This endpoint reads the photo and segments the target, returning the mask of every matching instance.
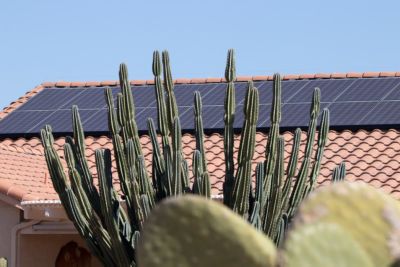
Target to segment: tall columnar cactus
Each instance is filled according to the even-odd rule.
[[[126,66],[122,63],[119,73],[121,92],[117,95],[115,107],[112,89],[106,88],[105,95],[108,107],[108,116],[110,135],[113,145],[113,152],[107,149],[97,149],[95,154],[98,183],[94,181],[94,175],[90,170],[85,153],[85,138],[77,106],[73,106],[73,137],[67,137],[64,149],[64,156],[69,173],[64,172],[64,166],[54,147],[54,140],[50,126],[46,126],[41,133],[46,159],[54,186],[69,217],[94,254],[107,266],[136,266],[135,251],[140,238],[140,232],[147,217],[158,202],[165,198],[190,193],[211,197],[211,190],[204,141],[201,94],[197,91],[194,96],[194,135],[196,139],[196,146],[193,154],[192,175],[189,174],[188,162],[184,157],[182,149],[182,135],[168,53],[164,51],[161,59],[158,51],[153,54],[154,87],[157,106],[157,129],[152,119],[148,119],[147,123],[153,152],[152,157],[151,172],[147,171],[135,117],[135,106]],[[319,107],[319,89],[314,92],[305,156],[299,168],[297,168],[301,130],[296,131],[289,163],[285,171],[284,156],[284,141],[279,132],[279,125],[281,118],[281,80],[279,75],[274,75],[273,97],[270,132],[266,149],[266,160],[257,164],[255,172],[252,168],[255,147],[259,100],[258,90],[251,81],[248,85],[243,111],[244,119],[238,154],[234,153],[235,88],[236,70],[233,50],[229,50],[225,75],[226,80],[224,148],[226,174],[223,188],[224,204],[232,209],[258,229],[268,235],[278,244],[283,239],[285,231],[301,200],[313,189],[319,170],[329,125],[329,114],[327,110],[323,111],[321,128],[319,132],[317,151],[313,151]],[[116,192],[111,160],[114,159],[121,192]],[[122,208],[120,194],[122,194],[126,209]],[[254,189],[252,185],[253,174],[256,180]]]
[[[298,168],[298,158],[300,147],[301,129],[296,129],[290,159],[285,171],[284,156],[284,141],[279,132],[279,126],[281,119],[282,102],[281,97],[281,78],[279,74],[275,74],[273,78],[273,100],[270,118],[271,122],[265,153],[265,162],[258,164],[255,175],[256,179],[254,192],[250,189],[253,174],[250,170],[254,152],[256,127],[258,114],[258,91],[250,82],[245,105],[245,120],[241,136],[241,141],[237,158],[237,170],[235,174],[233,146],[234,142],[233,125],[235,117],[235,89],[234,85],[235,73],[235,67],[234,52],[229,50],[225,76],[227,83],[225,99],[225,114],[224,145],[226,170],[223,188],[224,194],[224,203],[272,238],[278,243],[296,211],[299,204],[315,186],[316,180],[318,176],[329,129],[329,112],[326,108],[322,113],[321,125],[318,135],[317,148],[314,152],[317,122],[320,111],[320,90],[315,87],[310,112],[310,119],[307,137],[306,147],[303,160]]]

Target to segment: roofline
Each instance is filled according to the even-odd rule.
[[[366,78],[389,77],[400,77],[400,72],[349,72],[347,73],[328,73],[306,74],[293,74],[285,75],[281,78],[284,80],[299,80],[322,79],[333,79],[356,78]],[[118,86],[120,81],[112,80],[107,80],[105,81],[99,81],[76,82],[67,81],[45,82],[40,85],[45,88],[56,87],[91,87]],[[225,82],[224,78],[182,78],[173,80],[175,84],[192,84],[215,83]],[[266,75],[264,76],[238,76],[236,79],[237,82],[254,81],[273,81],[273,75]],[[130,85],[153,85],[155,80],[151,79],[152,80],[131,80]]]
[[[36,200],[25,200],[21,201],[20,205],[23,207],[26,206],[42,207],[55,206],[62,206],[61,200],[60,199],[48,200],[44,200],[38,199]],[[223,199],[223,195],[211,195],[211,199],[216,200],[221,200]],[[122,200],[119,202],[123,203],[126,201]]]
[[[44,82],[26,93],[15,101],[12,102],[1,111],[0,112],[0,119],[2,119],[17,108],[24,103],[30,98],[45,88],[62,87],[60,88],[68,87],[72,88],[77,87],[103,87],[108,86],[110,87],[119,85],[119,81],[113,80],[109,81],[90,81],[74,82],[68,81]],[[301,80],[324,79],[334,79],[357,78],[366,78],[389,77],[400,77],[400,72],[396,72],[359,72],[337,73],[327,73],[305,74],[293,74],[285,75],[281,78],[284,80]],[[184,78],[179,79],[175,79],[174,84],[193,84],[216,83],[226,82],[224,78],[194,78],[190,79]],[[273,75],[266,75],[264,76],[238,76],[236,82],[255,81],[268,81],[273,80]],[[154,79],[150,80],[131,80],[129,84],[138,86],[143,85],[150,85],[154,84]]]

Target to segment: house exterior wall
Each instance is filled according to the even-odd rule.
[[[20,211],[18,208],[14,207],[7,203],[0,201],[0,257],[5,257],[9,262],[11,258],[11,244],[12,232],[12,228],[19,223],[20,219]]]
[[[56,260],[61,248],[69,242],[74,241],[81,247],[87,248],[84,241],[76,234],[53,234],[49,235],[49,234],[44,235],[38,234],[21,234],[20,244],[19,267],[54,267]],[[91,258],[91,267],[102,267],[101,263],[93,256]]]

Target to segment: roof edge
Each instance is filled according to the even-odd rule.
[[[21,206],[32,206],[39,207],[56,206],[60,206],[62,205],[61,200],[58,199],[50,200],[34,199],[36,200],[25,200],[21,201]],[[211,195],[211,199],[216,200],[222,200],[224,196],[220,195]],[[121,202],[126,202],[122,200],[121,200]]]
[[[44,86],[40,85],[37,86],[31,90],[30,90],[16,100],[12,102],[8,105],[6,107],[5,106],[1,112],[0,110],[0,120],[2,119],[17,108],[24,103],[33,96],[45,88]]]
[[[356,78],[366,78],[389,77],[400,77],[400,72],[349,72],[347,73],[327,73],[305,74],[293,74],[285,75],[281,78],[284,80],[298,80],[321,79],[333,79]],[[120,81],[112,80],[107,80],[105,81],[95,81],[81,82],[67,81],[45,82],[40,85],[45,88],[56,87],[91,87],[118,86]],[[192,84],[215,83],[225,82],[225,78],[181,78],[173,80],[175,84]],[[264,76],[238,76],[236,79],[237,82],[254,81],[268,81],[273,80],[273,75],[266,75]],[[153,85],[155,80],[151,79],[152,80],[131,80],[130,85]]]

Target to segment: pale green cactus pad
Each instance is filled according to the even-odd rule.
[[[295,220],[295,228],[299,227],[303,224],[308,225],[321,222],[336,224],[359,244],[370,257],[375,266],[389,266],[392,262],[400,257],[400,207],[398,202],[389,196],[364,183],[358,182],[349,183],[345,182],[341,182],[334,185],[321,188],[315,192],[302,204]]]
[[[342,229],[338,225],[323,223],[318,223],[309,225],[302,226],[295,230],[290,232],[286,241],[283,255],[285,267],[315,267],[319,266],[330,267],[335,267],[339,266],[348,267],[355,266],[372,267],[374,266],[368,255],[358,243]]]
[[[222,204],[196,196],[185,196],[166,200],[153,210],[144,225],[137,253],[138,266],[145,267],[221,267],[225,266],[234,267],[241,267],[245,266],[260,267],[276,266],[276,249],[272,241],[256,230],[249,224]]]
[[[1,257],[0,260],[0,267],[7,267],[8,266],[7,263],[7,259],[3,257]]]

